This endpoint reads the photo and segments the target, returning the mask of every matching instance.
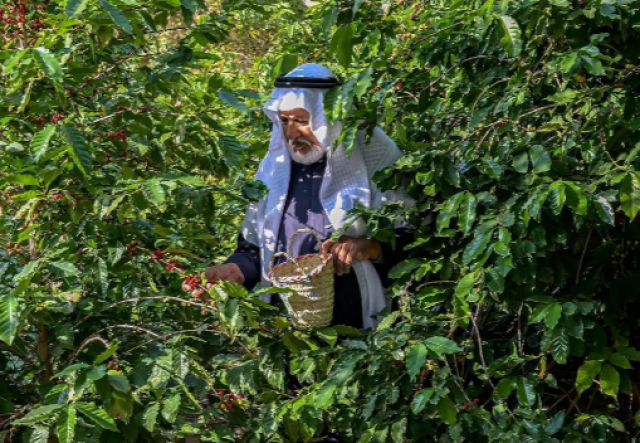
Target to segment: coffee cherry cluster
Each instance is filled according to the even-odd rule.
[[[108,138],[113,141],[120,139],[121,142],[126,142],[127,136],[125,129],[121,129],[120,131],[113,133],[110,132],[108,135]]]
[[[184,282],[187,286],[188,284],[188,291],[191,291],[198,285],[199,281],[198,277],[197,276],[193,276],[185,279]]]
[[[218,394],[222,402],[219,403],[218,407],[222,410],[227,410],[230,412],[234,412],[234,401],[242,399],[245,397],[241,394],[236,395],[232,392],[227,393],[226,395],[224,391],[220,390]]]
[[[164,259],[164,254],[162,251],[156,250],[151,252],[153,253],[152,254],[148,261],[152,263],[155,262],[156,260],[160,260]]]
[[[56,124],[65,117],[62,114],[56,113],[52,116],[51,123]]]
[[[45,6],[43,5],[29,5],[30,0],[17,0],[11,3],[4,3],[4,7],[0,6],[0,36],[2,36],[2,44],[17,47],[25,47],[29,46],[33,47],[38,38],[37,32],[46,25],[37,17],[45,10]],[[46,0],[45,5],[48,4],[50,0]]]
[[[172,271],[178,269],[176,268],[183,269],[184,269],[184,266],[176,259],[169,259],[168,262],[169,264],[166,266],[166,270]]]

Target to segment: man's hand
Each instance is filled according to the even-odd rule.
[[[219,281],[230,281],[240,285],[244,284],[245,279],[243,274],[237,264],[233,263],[227,263],[225,264],[212,266],[206,269],[204,273],[207,282],[205,285],[206,289],[210,289],[213,285]],[[195,298],[207,297],[205,290],[200,288],[193,289],[192,296]],[[182,287],[185,292],[190,292],[192,288],[189,284],[184,283]]]
[[[327,254],[331,253],[333,256],[335,272],[339,275],[347,274],[351,271],[351,266],[354,261],[373,260],[377,259],[382,254],[382,249],[380,243],[375,240],[363,238],[355,238],[346,236],[342,236],[339,241],[329,240],[323,243],[321,252],[323,260],[327,260]]]

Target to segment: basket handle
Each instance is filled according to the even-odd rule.
[[[276,258],[280,257],[284,257],[288,260],[295,262],[293,263],[297,263],[297,262],[293,256],[291,256],[285,252],[279,252],[274,254],[273,254],[271,258],[270,257],[269,265],[270,273],[273,274],[274,266]]]
[[[304,228],[296,231],[292,236],[289,242],[289,254],[292,258],[294,256],[293,251],[293,244],[294,240],[298,234],[304,233],[308,233],[314,235],[317,241],[318,247],[320,254],[322,250],[322,241],[317,231],[313,229],[308,228]]]

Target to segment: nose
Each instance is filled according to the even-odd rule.
[[[289,122],[285,127],[285,135],[288,140],[289,140],[293,139],[302,135],[298,128],[296,124],[292,122]]]

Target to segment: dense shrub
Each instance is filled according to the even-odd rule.
[[[203,441],[309,441],[332,428],[358,442],[634,442],[638,434],[638,246],[640,227],[634,221],[640,209],[638,76],[640,1],[620,0],[326,2],[305,10],[298,4],[232,1],[221,6],[169,1],[147,3],[82,1],[16,6],[3,17],[25,16],[25,24],[8,22],[11,35],[1,52],[0,149],[4,247],[0,260],[3,281],[0,308],[2,429],[28,441],[174,441],[197,435]],[[410,258],[392,270],[400,310],[388,314],[374,332],[337,326],[310,333],[293,331],[283,313],[231,283],[216,287],[208,300],[193,300],[179,290],[183,279],[230,252],[244,205],[262,194],[260,187],[247,180],[266,147],[270,126],[259,110],[274,77],[303,61],[327,63],[343,76],[347,83],[328,96],[325,108],[332,117],[346,120],[343,140],[348,147],[356,129],[381,125],[408,154],[393,168],[375,177],[381,186],[391,188],[404,181],[418,202],[412,209],[391,205],[379,213],[361,212],[376,239],[390,240],[394,218],[406,215],[417,228]],[[269,46],[260,43],[258,28],[270,30]]]

